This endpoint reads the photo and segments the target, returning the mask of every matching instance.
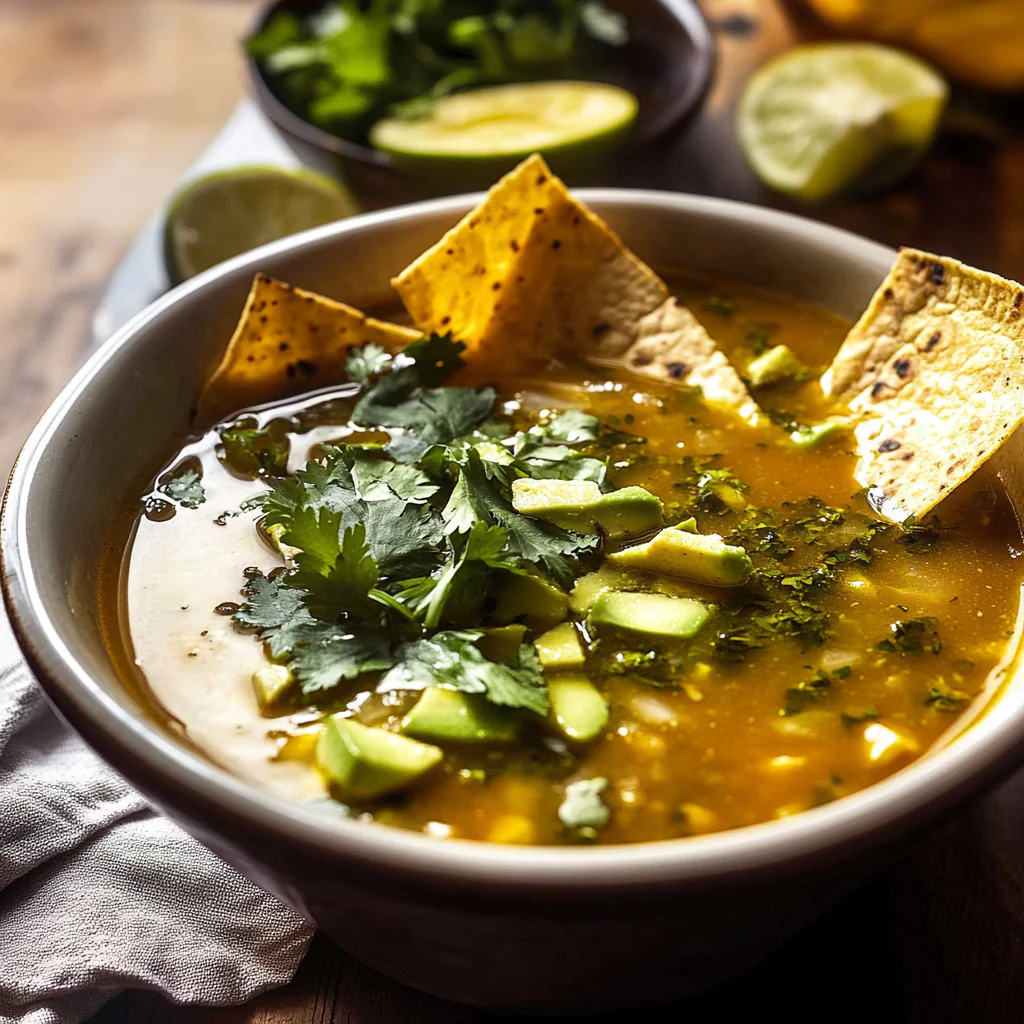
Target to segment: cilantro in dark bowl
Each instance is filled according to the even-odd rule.
[[[285,132],[324,153],[342,157],[354,187],[374,193],[409,184],[390,169],[389,157],[369,147],[368,132],[375,122],[389,115],[414,116],[428,110],[432,101],[463,89],[517,82],[576,78],[617,84],[637,96],[641,107],[633,138],[647,143],[677,124],[696,108],[708,85],[713,67],[713,39],[694,0],[640,0],[626,8],[621,0],[346,0],[279,0],[268,7],[245,42],[254,92],[265,113]]]

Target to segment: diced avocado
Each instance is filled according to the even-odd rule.
[[[800,427],[790,433],[790,440],[798,447],[807,449],[815,447],[823,441],[836,437],[846,431],[849,426],[849,422],[846,418],[836,417],[820,423]]]
[[[492,704],[482,694],[466,694],[438,687],[431,687],[426,689],[414,707],[406,714],[401,723],[402,732],[420,739],[439,742],[476,743],[506,743],[515,740],[519,730],[522,716],[517,711]]]
[[[585,575],[577,580],[569,596],[569,604],[575,614],[585,616],[596,598],[605,591],[611,589],[626,589],[632,582],[631,577],[625,572],[605,563],[597,571]]]
[[[378,728],[368,727],[343,716],[340,712],[327,718],[317,745],[316,755],[318,766],[343,797],[357,799],[372,799],[406,788],[437,765],[443,758],[443,751],[438,747]]]
[[[266,711],[271,709],[280,703],[292,688],[294,681],[292,673],[287,666],[273,663],[267,663],[256,669],[252,676],[252,681],[258,704],[262,710]]]
[[[483,635],[475,642],[475,646],[482,652],[487,659],[497,662],[506,662],[516,658],[523,641],[526,631],[526,626],[519,624],[514,624],[505,626],[481,629]]]
[[[579,667],[585,663],[585,655],[576,628],[572,622],[564,622],[538,637],[534,642],[539,660],[544,669],[561,669]]]
[[[586,676],[574,674],[553,676],[548,683],[553,716],[560,730],[570,739],[580,742],[587,742],[600,735],[607,725],[609,716],[607,703],[602,695]]]
[[[607,629],[640,633],[654,637],[686,639],[695,635],[710,616],[710,609],[695,599],[662,595],[616,591],[605,591],[595,599],[588,616],[588,625],[595,629]]]
[[[663,505],[660,499],[643,487],[630,486],[604,494],[598,502],[594,511],[597,522],[610,537],[634,536],[651,532],[663,524]]]
[[[752,569],[751,559],[743,548],[726,544],[719,535],[702,535],[673,529],[663,530],[647,543],[628,548],[608,556],[609,563],[636,570],[678,577],[695,582],[715,586],[734,586],[744,583],[750,576]]]
[[[512,485],[512,499],[514,508],[522,514],[542,519],[566,529],[592,534],[596,532],[593,509],[602,497],[600,487],[593,481],[524,478],[515,480]]]
[[[496,596],[496,605],[489,617],[491,622],[500,625],[520,622],[532,629],[543,630],[565,620],[568,614],[568,596],[556,586],[537,576],[526,576],[516,575],[507,579]]]
[[[550,479],[534,480],[525,478],[514,481],[512,487],[513,505],[518,512],[550,522],[563,528],[586,534],[595,534],[600,529],[612,537],[629,536],[650,532],[663,523],[663,504],[655,495],[640,486],[625,487],[603,495],[594,481],[558,480]]]
[[[672,529],[688,533],[695,534],[699,532],[697,526],[696,520],[693,516],[680,522],[671,527]]]
[[[799,378],[807,373],[807,367],[786,345],[782,344],[773,347],[752,361],[747,368],[747,378],[752,387],[757,388]]]

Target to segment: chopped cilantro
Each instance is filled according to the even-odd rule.
[[[526,708],[545,716],[550,706],[540,664],[532,645],[521,644],[515,662],[501,663],[487,660],[475,644],[484,634],[478,630],[440,632],[428,639],[420,639],[404,645],[399,650],[397,664],[381,682],[382,689],[420,689],[430,686],[442,686],[469,693],[484,693],[491,702],[508,707]]]
[[[558,818],[566,828],[574,831],[582,838],[594,838],[598,830],[608,824],[610,812],[601,795],[607,789],[608,781],[603,777],[595,777],[570,783],[565,788],[563,800],[558,810]]]
[[[552,418],[548,423],[539,429],[541,436],[547,439],[563,442],[569,444],[596,440],[599,433],[599,420],[596,416],[577,410],[570,410],[561,413]]]
[[[195,510],[207,499],[202,481],[202,468],[197,459],[190,459],[181,466],[164,475],[159,482],[158,489],[184,508]]]
[[[236,423],[219,431],[220,443],[217,449],[218,458],[233,472],[244,477],[254,478],[260,475],[280,476],[287,471],[290,451],[289,428],[294,429],[295,425],[292,421],[277,419],[260,429],[254,417],[246,417]]]
[[[851,671],[848,665],[830,672],[819,669],[811,679],[787,688],[784,694],[783,706],[778,713],[783,716],[791,716],[803,712],[807,707],[828,697],[833,683],[847,678]]]
[[[392,361],[392,355],[382,347],[374,343],[367,343],[361,346],[353,346],[349,351],[349,355],[345,365],[346,374],[349,378],[365,387],[369,386],[372,380],[387,371]]]
[[[934,549],[940,539],[942,527],[938,517],[933,515],[929,517],[925,523],[917,523],[905,524],[896,538],[897,543],[904,547],[909,553],[917,555],[929,553]]]
[[[684,494],[680,499],[683,505],[692,510],[714,515],[721,515],[745,506],[743,495],[750,487],[726,469],[717,465],[720,455],[704,456],[684,456],[679,463],[682,478],[673,486]]]
[[[890,626],[890,636],[878,643],[878,649],[890,653],[896,653],[902,655],[928,653],[939,654],[942,649],[942,643],[937,630],[938,618],[927,616],[919,619],[905,620],[896,620]]]
[[[938,711],[949,713],[958,713],[971,699],[969,694],[949,686],[940,680],[937,684],[932,686],[924,703]]]
[[[876,708],[872,706],[866,706],[858,708],[850,708],[842,712],[840,717],[843,724],[848,729],[865,722],[874,720],[880,717]]]

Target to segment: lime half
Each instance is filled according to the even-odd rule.
[[[942,76],[925,62],[893,48],[867,43],[827,43],[798,46],[759,70],[748,83],[739,106],[737,127],[740,143],[753,170],[769,187],[805,200],[823,200],[854,189],[881,187],[908,171],[932,142],[948,96],[948,87]]]
[[[632,94],[613,85],[576,81],[552,81],[489,87],[459,93],[436,101],[426,116],[412,119],[389,118],[376,123],[370,134],[371,144],[391,155],[397,167],[438,180],[464,180],[468,177],[499,174],[535,151],[543,154],[556,170],[571,163],[583,164],[606,157],[625,139],[637,115],[638,103]]]
[[[358,206],[343,185],[331,178],[306,170],[292,172],[270,167],[243,167],[213,174],[188,184],[172,201],[165,225],[165,257],[169,275],[173,283],[178,283],[218,263],[261,245],[301,231],[358,213]]]

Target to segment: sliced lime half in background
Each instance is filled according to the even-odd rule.
[[[488,87],[463,92],[435,101],[426,116],[415,118],[387,118],[377,123],[370,132],[371,145],[390,154],[395,165],[411,173],[436,180],[463,182],[475,178],[492,184],[491,179],[533,152],[541,152],[555,169],[601,162],[624,141],[638,113],[637,99],[628,91],[608,84],[577,81],[551,81]]]
[[[948,84],[930,65],[897,49],[869,43],[824,43],[799,46],[762,67],[749,81],[739,105],[737,127],[740,143],[751,166],[761,180],[774,189],[808,201],[821,201],[852,190],[879,188],[906,173],[927,149],[937,130],[948,95]]]
[[[172,200],[165,225],[164,240],[166,265],[172,283],[177,284],[218,263],[269,242],[358,213],[358,206],[346,188],[336,180],[308,170],[289,171],[272,167],[242,167],[212,174],[186,185]]]

